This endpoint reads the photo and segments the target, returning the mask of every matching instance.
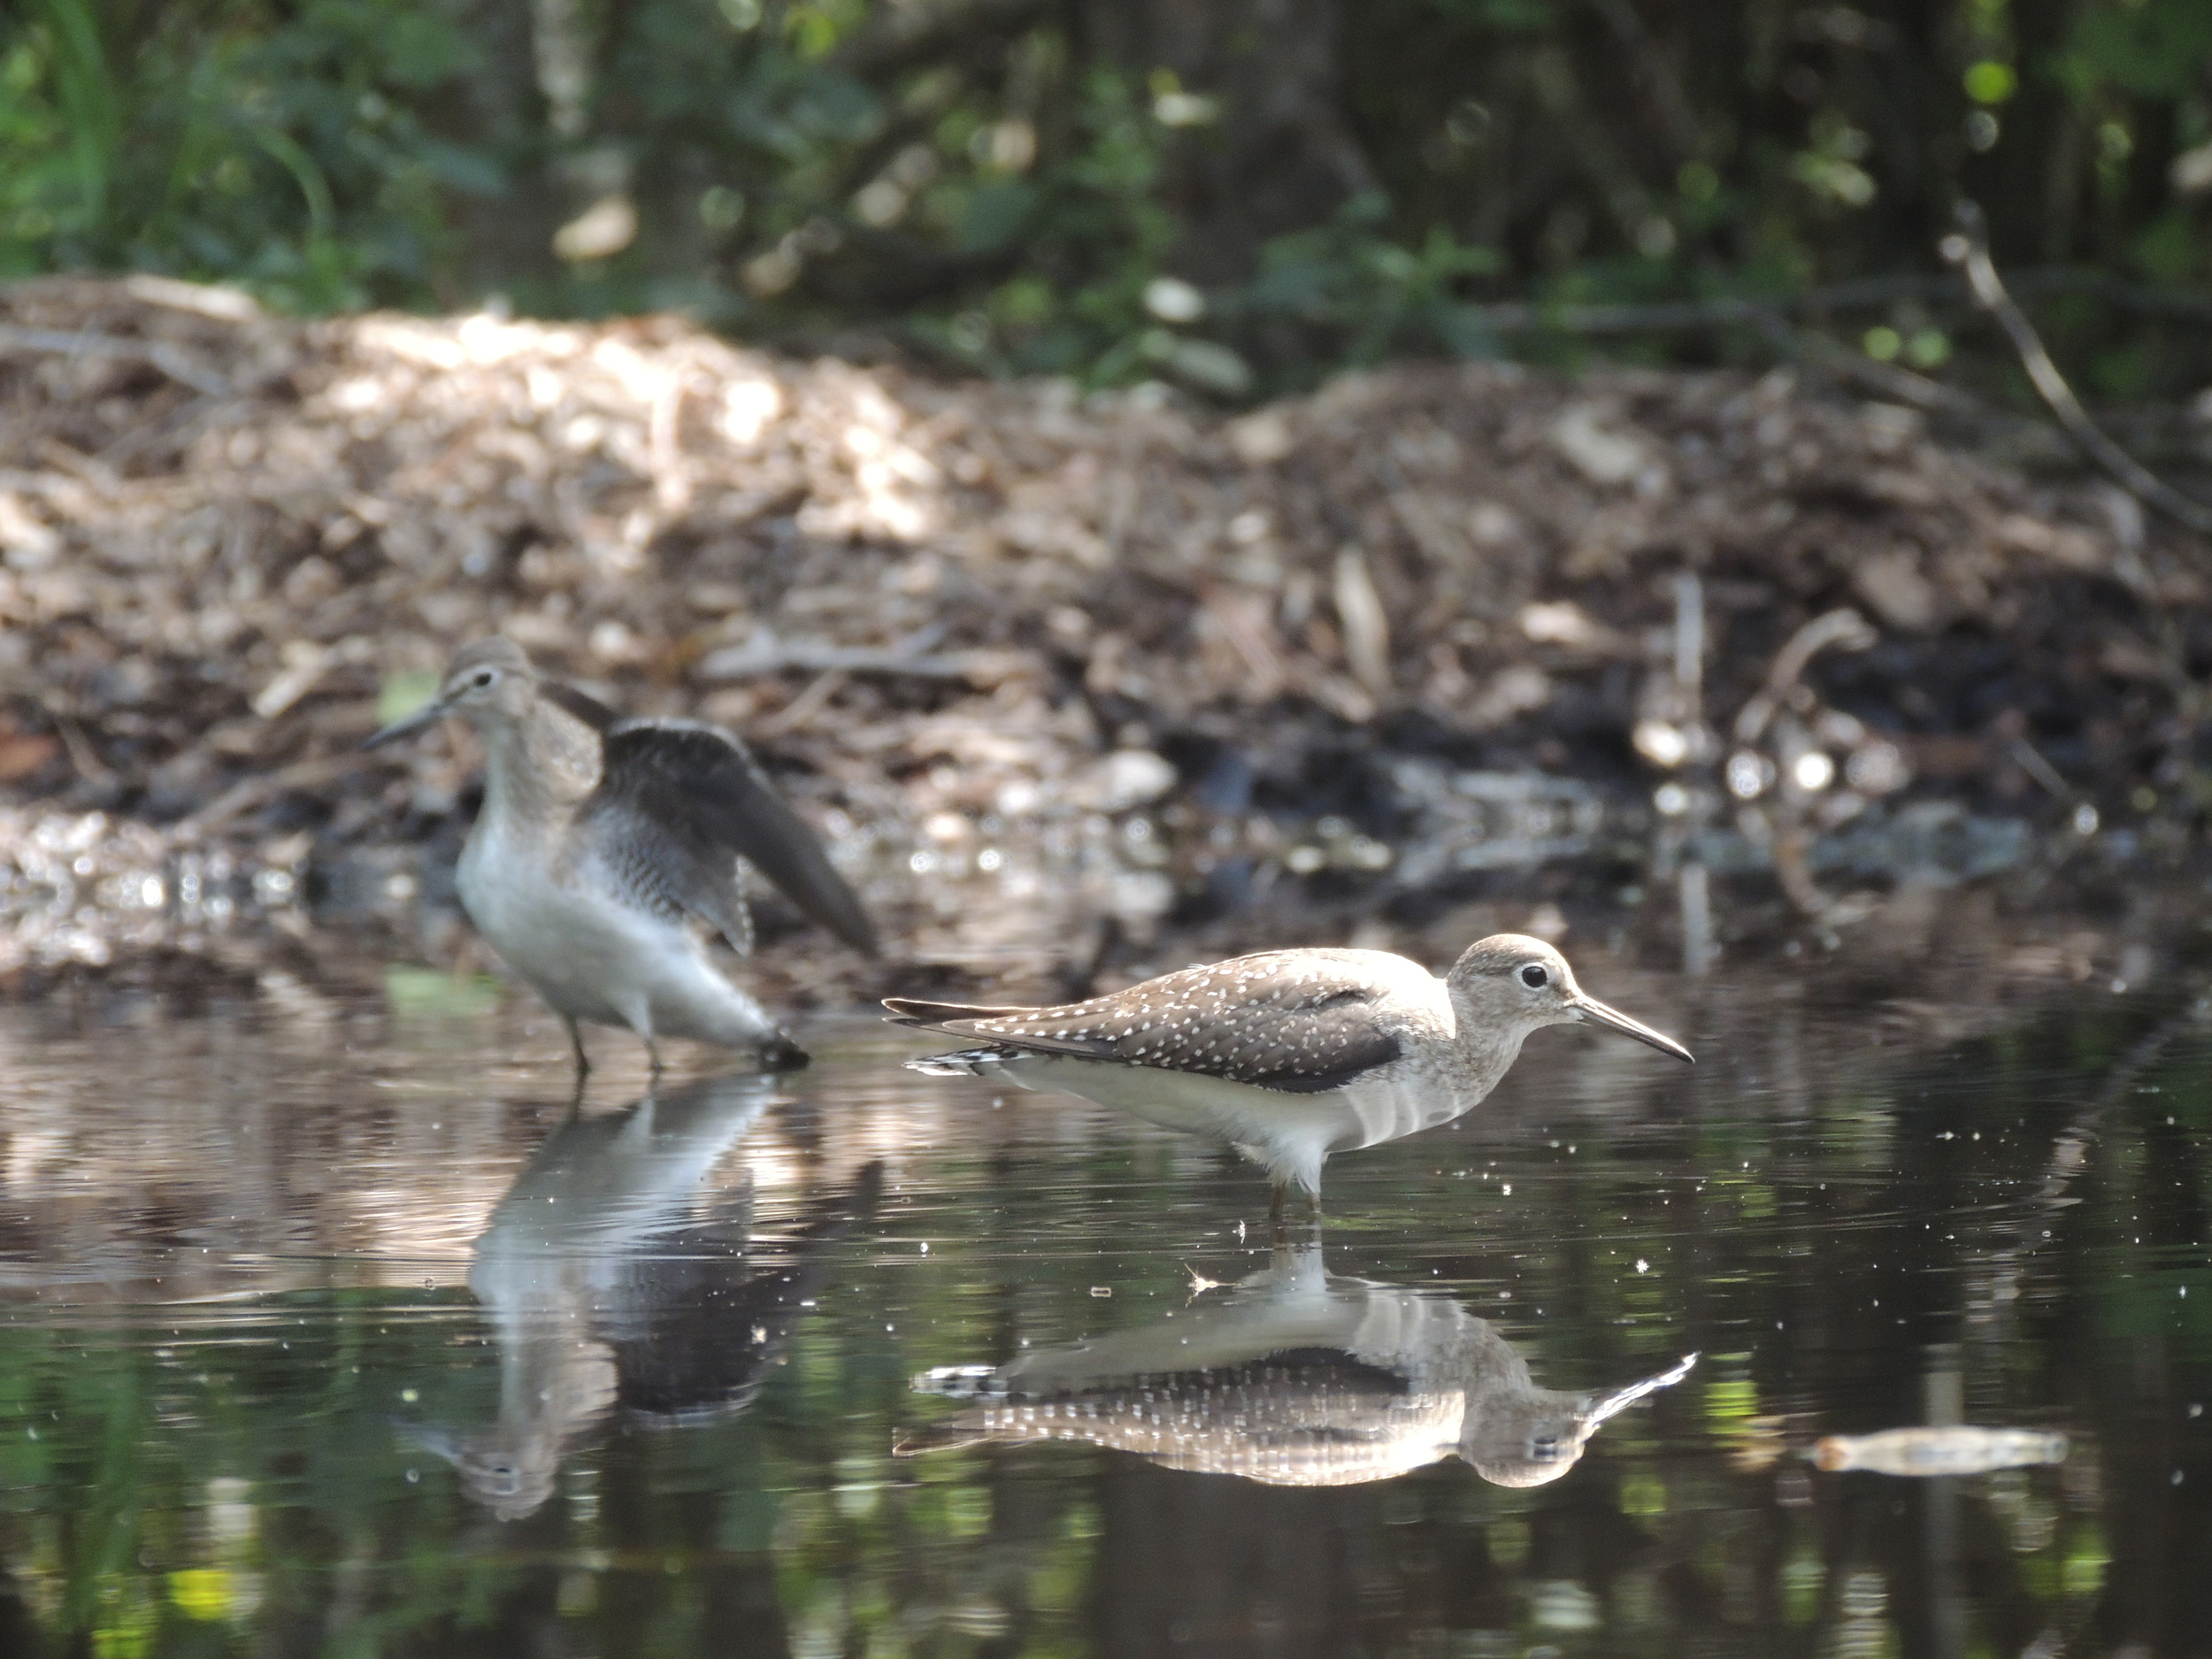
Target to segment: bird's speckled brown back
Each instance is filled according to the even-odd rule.
[[[1030,1010],[970,1008],[896,999],[889,1006],[908,1020],[1018,1049],[1192,1073],[1302,1094],[1329,1089],[1404,1056],[1408,1040],[1449,1037],[1452,1020],[1441,982],[1407,959],[1375,950],[1302,949],[1262,953],[1179,971],[1083,1002]]]

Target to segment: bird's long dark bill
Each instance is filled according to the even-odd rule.
[[[422,708],[375,733],[362,743],[361,749],[366,751],[413,734],[428,727],[445,717],[449,710],[443,700],[434,699]]]
[[[1640,1041],[1686,1063],[1694,1063],[1694,1056],[1678,1042],[1594,999],[1583,997],[1575,1005],[1581,1019],[1604,1026]]]

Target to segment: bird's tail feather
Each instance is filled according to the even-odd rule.
[[[907,1067],[926,1076],[982,1076],[985,1065],[1003,1057],[1003,1050],[987,1048],[965,1050],[909,1060],[905,1064]]]
[[[906,1432],[894,1443],[893,1455],[898,1457],[910,1457],[941,1451],[968,1448],[990,1442],[991,1432],[972,1423],[966,1412],[949,1422]]]
[[[892,1022],[916,1027],[940,1025],[949,1021],[983,1018],[1035,1012],[1032,1010],[1010,1007],[961,1004],[905,997],[892,997],[882,1000]]]

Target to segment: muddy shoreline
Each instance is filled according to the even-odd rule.
[[[1212,946],[1262,942],[1281,924],[1345,933],[1483,899],[1622,888],[1694,866],[1765,889],[1808,926],[1847,926],[1891,887],[2066,864],[2193,865],[2201,842],[2197,687],[2212,659],[2212,557],[2106,483],[2039,465],[2032,477],[1932,432],[1920,414],[1792,377],[1598,371],[1572,380],[1502,365],[1405,365],[1241,414],[1207,411],[1156,389],[1087,398],[1057,383],[942,385],[890,368],[767,358],[665,317],[595,325],[373,316],[303,324],[267,316],[234,294],[139,279],[40,280],[0,292],[0,969],[19,974],[165,948],[204,902],[352,926],[372,917],[449,949],[441,884],[472,807],[472,757],[457,733],[368,757],[355,746],[465,640],[496,630],[620,707],[720,719],[745,732],[881,911],[910,964],[969,984],[1116,971],[1164,929]],[[798,998],[841,1000],[866,972],[774,939],[767,956]]]

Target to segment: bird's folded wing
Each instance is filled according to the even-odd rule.
[[[1014,1049],[1203,1075],[1289,1092],[1311,1093],[1334,1088],[1405,1053],[1394,1023],[1378,1008],[1381,995],[1352,964],[1336,964],[1309,952],[1271,953],[1176,972],[1085,1002],[1037,1009],[982,1008],[894,998],[884,1004],[896,1019]]]
[[[855,949],[873,953],[875,932],[857,896],[831,865],[818,838],[778,795],[736,739],[714,727],[672,721],[627,720],[604,732],[602,780],[578,815],[578,828],[595,840],[601,856],[635,879],[644,896],[699,917],[738,941],[749,932],[734,860],[741,856],[786,894],[803,913]]]
[[[894,1453],[905,1455],[975,1443],[1074,1440],[1136,1453],[1173,1468],[1231,1474],[1279,1486],[1344,1486],[1388,1479],[1439,1460],[1455,1437],[1463,1402],[1457,1394],[1409,1394],[1401,1379],[1380,1378],[1337,1363],[1339,1356],[1291,1353],[1251,1364],[1157,1375],[1134,1384],[1029,1394],[1020,1393],[976,1407],[900,1440]]]

